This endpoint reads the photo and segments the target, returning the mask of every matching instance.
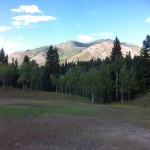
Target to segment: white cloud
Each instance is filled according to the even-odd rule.
[[[100,33],[93,33],[89,35],[85,35],[83,34],[77,35],[77,39],[79,39],[79,40],[87,42],[95,40],[99,38],[105,38],[113,36],[112,35],[112,33],[106,32],[102,32]]]
[[[7,40],[6,40],[2,37],[0,35],[0,48],[3,47],[6,53],[10,54],[11,53],[19,50],[22,49],[22,45],[19,43],[13,41]]]
[[[13,24],[17,26],[24,25],[29,25],[31,23],[35,23],[39,22],[46,21],[56,20],[56,17],[50,16],[46,16],[42,15],[44,16],[40,16],[26,15],[19,15],[21,16],[12,17],[13,21],[14,20]]]
[[[17,21],[11,23],[17,28],[20,28],[21,26],[21,22]]]
[[[15,8],[10,10],[10,11],[18,13],[24,12],[27,13],[32,13],[30,14],[37,13],[42,13],[42,12],[39,8],[38,6],[34,5],[22,5],[20,6],[18,7],[20,8]]]
[[[30,23],[36,23],[45,21],[49,21],[56,20],[56,17],[50,16],[48,16],[44,15],[42,11],[40,10],[38,6],[34,5],[22,5],[17,8],[11,9],[10,10],[10,11],[18,13],[24,12],[26,13],[30,13],[30,14],[20,15],[19,15],[12,17],[13,21],[12,20],[12,25],[17,28],[19,28],[23,25],[30,25]],[[33,13],[42,13],[41,15],[29,15],[31,14],[35,14]]]
[[[96,33],[90,34],[94,36],[100,36],[98,37],[105,38],[113,36],[112,35],[112,33],[106,32],[100,32],[102,33],[94,34]]]
[[[77,38],[81,40],[81,41],[85,41],[86,42],[94,40],[94,38],[92,36],[88,35],[77,35]]]
[[[147,23],[150,23],[150,18],[149,16],[146,20]]]
[[[6,26],[0,26],[0,32],[2,32],[12,29],[14,27]]]

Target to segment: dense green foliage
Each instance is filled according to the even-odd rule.
[[[3,48],[0,51],[0,85],[4,86],[3,87],[4,90],[6,86],[7,87],[15,86],[16,84],[17,79],[18,75],[18,69],[17,58],[15,61],[13,58],[12,63],[13,64],[8,64],[8,55],[5,55],[5,52]]]
[[[148,91],[150,88],[150,61],[148,52],[149,48],[147,43],[150,43],[150,39],[148,35],[143,43],[143,47],[141,51],[141,56],[136,56],[132,59],[129,51],[125,58],[122,57],[121,47],[119,39],[116,37],[110,58],[106,58],[105,60],[101,61],[94,61],[74,64],[70,65],[72,67],[66,71],[66,73],[60,76],[58,80],[58,87],[60,92],[64,92],[82,96],[90,99],[94,102],[107,103],[115,101],[121,101],[133,99],[137,93],[142,93]]]
[[[34,60],[30,61],[29,60],[28,56],[25,56],[25,58],[22,65],[21,65],[19,69],[19,73],[18,84],[21,84],[23,89],[30,89],[30,90],[34,89],[38,89],[38,87],[40,79],[39,69],[38,65]]]
[[[142,93],[147,92],[150,88],[150,58],[149,54],[150,48],[150,37],[148,34],[146,38],[143,42],[143,46],[141,50],[141,55],[131,58],[130,51],[124,59],[122,56],[120,40],[116,37],[114,41],[112,50],[110,58],[106,58],[104,61],[98,60],[92,60],[88,62],[67,63],[66,62],[60,66],[59,63],[59,57],[57,48],[50,46],[47,52],[46,62],[44,66],[39,67],[37,63],[29,58],[28,56],[25,56],[24,60],[21,66],[18,67],[18,63],[16,59],[12,58],[12,64],[8,64],[8,58],[5,54],[3,47],[0,52],[0,83],[3,87],[3,88],[12,86],[15,87],[17,86],[26,90],[46,90],[72,94],[82,96],[86,99],[90,99],[94,102],[103,103],[108,103],[116,101],[121,101],[133,99],[137,93]]]
[[[50,46],[48,51],[47,52],[46,63],[44,69],[43,82],[43,86],[45,90],[53,90],[51,78],[50,79],[51,75],[53,75],[58,76],[59,74],[59,57],[57,48],[53,48],[53,46]]]
[[[3,48],[1,48],[0,53],[0,62],[5,63],[9,64],[8,63],[8,55],[5,55],[5,52]]]

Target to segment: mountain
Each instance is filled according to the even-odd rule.
[[[88,61],[92,59],[96,59],[100,58],[101,59],[105,59],[105,58],[110,56],[111,54],[112,49],[113,45],[113,41],[111,40],[104,40],[102,41],[101,41],[95,44],[95,43],[87,48],[85,49],[81,52],[75,55],[68,58],[67,61],[69,62],[84,61]],[[124,57],[129,53],[130,50],[131,54],[132,59],[135,55],[136,56],[140,55],[140,49],[141,49],[140,47],[133,44],[123,43],[121,43],[122,50],[121,50]]]
[[[60,63],[62,63],[66,61],[68,62],[87,61],[91,60],[92,59],[96,59],[101,58],[99,59],[104,59],[109,56],[110,56],[112,49],[113,45],[113,41],[108,39],[106,40],[99,40],[87,43],[83,43],[76,41],[71,40],[64,43],[61,43],[53,46],[58,48],[58,52],[60,57]],[[30,59],[30,60],[34,60],[40,65],[44,65],[45,63],[46,53],[48,50],[49,46],[44,46],[42,47],[41,47],[30,50],[16,52],[9,55],[9,62],[11,62],[12,58],[17,58],[18,60],[18,64],[21,64],[25,55],[28,55]],[[131,56],[134,57],[136,55],[140,55],[140,47],[136,45],[123,42],[125,43],[121,43],[122,51],[124,57],[129,51],[131,52]]]

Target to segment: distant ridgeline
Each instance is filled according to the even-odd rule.
[[[113,45],[113,41],[111,40],[99,40],[97,41],[96,41],[88,43],[83,43],[76,41],[67,41],[67,42],[55,45],[53,46],[58,48],[58,52],[60,60],[60,64],[62,64],[67,61],[68,62],[87,61],[89,61],[93,59],[105,59],[105,58],[110,56]],[[12,54],[9,55],[9,62],[11,62],[12,58],[17,58],[19,66],[20,65],[21,65],[26,54],[30,59],[31,60],[35,60],[40,66],[45,65],[46,56],[49,46],[45,46],[31,50],[16,52]],[[131,57],[137,56],[141,54],[140,53],[141,48],[138,46],[133,44],[125,43],[121,43],[122,49],[122,53],[124,58],[129,51],[131,52]]]

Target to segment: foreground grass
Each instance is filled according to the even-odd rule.
[[[50,150],[68,150],[72,149],[77,150],[116,150],[149,150],[150,144],[150,108],[149,101],[150,99],[149,94],[134,101],[104,105],[94,104],[80,97],[76,97],[69,95],[46,92],[26,92],[19,90],[13,90],[0,91],[0,149],[5,150]]]
[[[1,91],[1,96],[2,98],[0,101],[0,117],[19,117],[34,116],[54,114],[65,115],[95,115],[98,113],[97,112],[93,110],[89,111],[91,106],[91,103],[86,101],[83,99],[79,97],[75,97],[70,95],[50,93],[48,92],[25,92],[21,91],[11,90],[11,91]],[[5,93],[5,92],[6,92],[6,96]]]
[[[148,94],[144,97],[140,98],[136,100],[122,103],[111,104],[109,105],[104,105],[94,104],[89,101],[87,101],[83,98],[70,95],[63,94],[57,93],[59,94],[47,92],[26,92],[19,90],[14,90],[2,91],[1,89],[0,93],[1,97],[0,104],[0,117],[21,117],[51,115],[66,115],[87,116],[97,116],[95,117],[104,116],[115,116],[115,118],[125,118],[133,120],[137,120],[139,118],[143,119],[143,116],[148,116],[149,121],[150,120],[149,115],[150,117],[150,95]]]

